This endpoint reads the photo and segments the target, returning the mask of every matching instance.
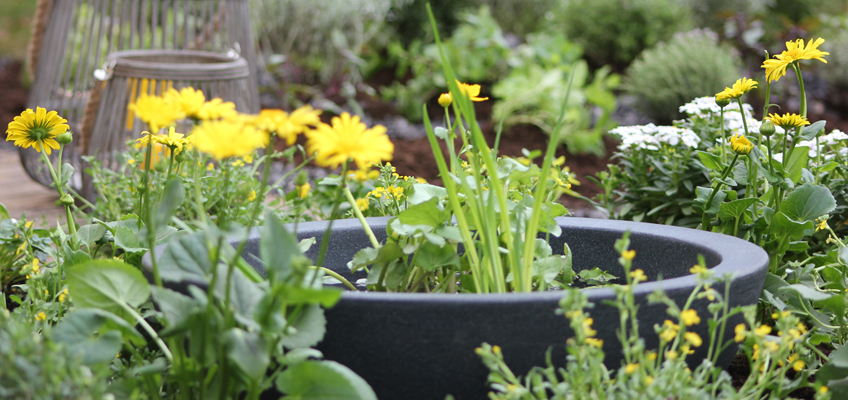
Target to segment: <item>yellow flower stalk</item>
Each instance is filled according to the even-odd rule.
[[[308,183],[304,183],[303,185],[299,185],[297,188],[298,197],[302,199],[307,197],[311,189],[311,185]]]
[[[257,148],[268,144],[268,136],[262,133],[253,127],[239,122],[222,120],[220,121],[208,121],[196,127],[190,137],[191,142],[199,151],[209,154],[217,160],[237,156],[244,156],[249,154]]]
[[[700,324],[701,320],[696,311],[691,309],[688,309],[681,312],[681,318],[684,325],[689,326]]]
[[[737,343],[742,341],[745,340],[746,327],[745,324],[739,323],[734,329],[735,335],[734,339]]]
[[[631,374],[635,372],[639,369],[639,363],[630,363],[632,364],[627,364],[625,367],[625,373],[627,374]]]
[[[161,129],[173,124],[178,120],[187,117],[173,96],[167,96],[162,97],[143,94],[134,103],[129,106],[132,111],[143,121],[148,124],[151,132],[158,133]]]
[[[732,150],[736,153],[740,155],[746,155],[750,153],[753,148],[753,144],[743,135],[738,134],[734,134],[730,139],[731,145]]]
[[[368,198],[361,198],[356,200],[357,207],[358,207],[360,211],[365,211],[369,209],[370,207],[370,202]]]
[[[635,270],[630,272],[630,277],[636,282],[642,282],[647,281],[647,277],[641,269],[637,269]]]
[[[37,107],[35,112],[31,109],[26,109],[21,115],[14,117],[13,121],[8,124],[6,141],[14,141],[14,145],[20,147],[25,148],[34,147],[39,153],[43,149],[48,155],[51,154],[51,149],[59,149],[59,143],[54,139],[59,135],[68,131],[69,127],[67,120],[59,116],[56,111],[47,111],[45,108]]]
[[[697,333],[693,332],[686,332],[682,335],[684,335],[684,339],[695,347],[699,347],[703,344],[703,340],[702,339]]]
[[[483,98],[479,97],[481,90],[481,86],[478,84],[468,84],[462,83],[457,80],[456,82],[458,86],[461,93],[462,94],[469,99],[474,102],[480,102],[488,100],[488,97]]]
[[[319,165],[335,168],[348,160],[352,159],[359,169],[365,169],[372,163],[391,160],[394,150],[394,146],[386,134],[386,127],[379,125],[369,129],[358,117],[345,112],[341,116],[332,118],[332,126],[325,124],[320,124],[317,129],[306,132],[307,142],[307,150],[310,154],[317,153],[316,161]]]
[[[781,115],[775,114],[771,113],[773,114],[769,114],[769,118],[774,124],[779,126],[785,130],[789,130],[793,128],[801,127],[806,125],[810,125],[810,122],[804,117],[800,115],[792,113],[788,113]]]
[[[636,254],[635,250],[626,250],[621,253],[621,257],[628,261],[633,260]]]
[[[177,133],[174,127],[170,127],[167,135],[162,135],[157,137],[156,141],[170,148],[174,153],[174,154],[178,154],[184,150],[191,142],[181,133]]]
[[[823,52],[817,48],[826,41],[821,38],[814,40],[810,40],[805,46],[803,38],[795,41],[790,41],[786,42],[787,49],[780,54],[774,56],[774,58],[765,60],[761,68],[765,68],[767,78],[770,82],[778,80],[786,74],[787,67],[793,63],[802,60],[809,60],[813,59],[828,63],[823,57],[830,54],[829,52]]]
[[[724,100],[729,100],[739,98],[739,97],[757,87],[758,83],[754,80],[743,77],[735,82],[731,87],[727,87],[721,92],[717,93],[715,97],[717,101]]]

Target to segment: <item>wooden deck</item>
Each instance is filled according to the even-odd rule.
[[[35,222],[37,226],[41,226],[45,223],[53,228],[60,220],[64,225],[64,209],[56,204],[59,197],[55,190],[41,185],[30,179],[23,168],[18,155],[16,148],[2,147],[0,151],[0,204],[4,205],[12,218],[20,218],[22,214],[26,213],[27,219]]]

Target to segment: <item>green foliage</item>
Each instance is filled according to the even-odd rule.
[[[356,82],[359,76],[359,68],[365,65],[360,58],[364,45],[381,30],[391,7],[404,4],[408,0],[356,0],[340,2],[333,0],[251,0],[252,20],[264,52],[278,55],[272,63],[284,61],[293,63],[295,69],[307,75],[306,80],[317,79],[321,82],[329,82],[335,78],[346,76]]]
[[[558,311],[569,319],[573,334],[566,342],[567,355],[565,368],[555,368],[548,357],[548,366],[533,368],[525,377],[517,377],[503,359],[510,357],[499,348],[485,343],[476,351],[490,372],[488,380],[492,390],[491,399],[528,400],[600,398],[622,398],[783,399],[799,388],[814,388],[816,399],[830,399],[826,385],[839,391],[833,393],[834,398],[843,393],[838,381],[848,370],[848,359],[843,352],[832,355],[828,366],[826,378],[810,382],[810,378],[819,364],[816,358],[816,335],[806,329],[797,316],[790,312],[776,313],[772,317],[774,328],[757,321],[753,307],[731,309],[728,304],[730,282],[726,279],[721,292],[709,286],[710,274],[701,262],[697,285],[682,307],[671,300],[661,291],[650,294],[649,301],[653,304],[666,305],[669,318],[664,323],[653,327],[658,337],[659,348],[647,348],[645,338],[639,335],[638,309],[634,304],[634,289],[638,283],[638,270],[629,273],[627,286],[613,286],[617,300],[609,303],[620,309],[621,323],[617,330],[625,361],[618,368],[608,369],[603,363],[605,356],[592,325],[591,306],[584,293],[571,289],[566,292]],[[733,381],[728,373],[715,365],[719,352],[734,342],[738,343],[752,373],[740,384]],[[706,360],[691,369],[685,355],[694,347],[708,347]],[[727,327],[728,318],[743,311],[745,322],[734,327],[735,337],[726,337],[723,332]],[[709,316],[700,316],[689,306],[697,299],[709,302]],[[709,337],[703,338],[687,330],[687,326],[709,323]]]
[[[689,10],[683,2],[672,0],[570,0],[564,1],[555,14],[555,24],[563,29],[568,37],[583,46],[587,59],[594,68],[611,64],[621,69],[629,64],[637,55],[661,42],[670,40],[674,33],[691,29]]]
[[[461,81],[472,83],[497,81],[503,77],[509,69],[508,61],[512,53],[500,27],[492,17],[487,7],[482,7],[475,12],[461,13],[462,22],[444,43],[444,48]],[[396,78],[402,78],[409,72],[414,76],[405,83],[397,81],[382,90],[383,98],[396,101],[399,109],[408,118],[415,121],[421,121],[422,117],[420,105],[447,88],[443,72],[441,59],[438,48],[435,44],[422,45],[421,41],[414,41],[406,48],[395,45],[389,47],[389,58],[398,63]]]
[[[505,32],[511,33],[517,35],[522,36],[548,28],[547,20],[553,19],[554,13],[559,2],[555,0],[476,0],[476,3],[484,4],[488,6],[491,10],[492,15]],[[437,21],[443,21],[436,15]]]
[[[848,30],[845,29],[848,27],[848,19],[844,19],[842,23],[837,25],[838,29],[830,30],[834,34],[826,36],[826,44],[828,49],[833,49],[827,57],[828,62],[825,68],[819,68],[817,72],[823,78],[830,84],[834,86],[831,90],[838,98],[845,99],[845,96],[839,96],[840,93],[844,93],[845,89],[848,89],[848,53],[839,50],[848,48]]]
[[[650,117],[661,123],[667,123],[681,117],[678,106],[694,98],[717,93],[739,79],[740,61],[730,48],[717,43],[715,35],[708,31],[694,31],[684,34],[677,35],[668,42],[643,52],[633,64],[629,67],[623,89],[627,92],[639,98],[639,104]]]
[[[616,102],[612,90],[618,86],[619,78],[617,74],[610,74],[607,67],[598,70],[590,82],[588,66],[580,57],[580,48],[567,40],[564,36],[541,33],[528,36],[527,43],[515,49],[510,63],[512,68],[507,76],[493,86],[492,93],[497,99],[493,109],[493,120],[502,121],[505,127],[523,123],[536,125],[550,136],[559,117],[559,109],[565,98],[564,88],[568,85],[570,74],[574,74],[572,90],[560,137],[572,152],[581,153],[589,152],[600,155],[604,153],[602,135],[615,125],[609,118],[615,107]],[[596,107],[602,114],[595,120],[593,111]]]
[[[12,315],[6,310],[0,309],[0,366],[0,397],[8,399],[59,399],[70,398],[84,400],[97,400],[105,398],[109,373],[109,363],[115,356],[116,352],[110,352],[107,363],[93,364],[80,363],[82,356],[74,356],[70,347],[34,332],[31,323],[22,319],[20,314]]]

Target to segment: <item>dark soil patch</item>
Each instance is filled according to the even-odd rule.
[[[5,141],[5,132],[9,122],[13,121],[14,117],[21,114],[26,108],[27,102],[29,95],[29,89],[23,86],[21,78],[23,71],[23,63],[19,60],[8,58],[0,58],[0,126],[2,126],[2,137]]]

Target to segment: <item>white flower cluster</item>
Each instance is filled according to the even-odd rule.
[[[837,144],[841,141],[848,140],[848,135],[837,129],[835,129],[829,134],[819,137],[819,146],[832,146]],[[797,146],[809,146],[809,157],[816,157],[818,153],[815,139],[808,141],[800,141]],[[833,158],[833,154],[824,154],[824,159],[829,160]],[[844,148],[840,150],[840,154],[845,154],[841,151],[847,149]]]
[[[619,135],[622,141],[618,148],[622,151],[633,148],[640,149],[657,150],[664,144],[675,146],[682,144],[692,148],[697,148],[701,138],[690,129],[667,126],[657,126],[653,124],[636,126],[624,126],[613,129],[609,133]]]
[[[714,97],[700,97],[680,107],[679,110],[687,114],[689,118],[698,117],[706,119],[712,118],[717,122],[719,121],[721,108],[716,104]],[[742,114],[740,111],[738,103],[732,102],[725,107],[724,120],[724,126],[730,135],[740,134],[741,136],[745,134]],[[753,107],[749,104],[743,102],[743,109],[749,132],[758,132],[762,123],[753,117]],[[779,127],[775,127],[775,132],[782,135],[785,131]]]

